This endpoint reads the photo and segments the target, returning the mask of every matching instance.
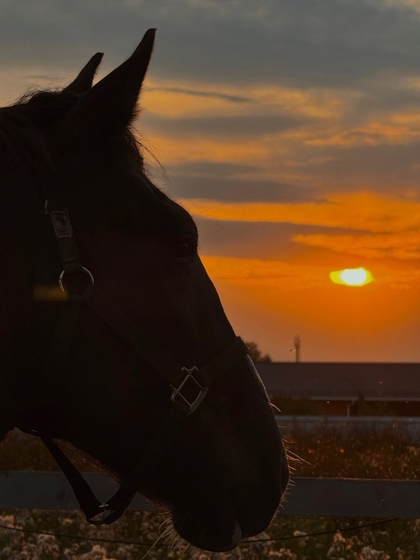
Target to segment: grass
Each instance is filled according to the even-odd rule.
[[[22,559],[27,560],[140,560],[146,556],[150,560],[164,560],[168,558],[179,560],[258,560],[266,558],[274,560],[307,560],[311,559],[348,560],[418,560],[420,556],[420,520],[398,520],[390,523],[355,529],[371,520],[366,519],[294,516],[278,516],[266,533],[258,536],[258,540],[265,539],[269,541],[243,544],[234,552],[222,554],[214,554],[181,546],[174,548],[166,546],[143,546],[126,543],[136,541],[153,543],[159,534],[159,530],[166,518],[160,514],[141,512],[127,512],[122,519],[111,526],[94,527],[86,524],[82,514],[77,511],[48,512],[42,511],[17,510],[14,512],[0,512],[0,524],[32,531],[44,531],[49,533],[73,535],[86,538],[86,541],[60,537],[2,530],[0,534],[0,558],[6,560]],[[89,538],[124,541],[112,543],[90,541]],[[328,531],[333,533],[315,536],[304,535]],[[163,538],[157,545],[168,543]],[[267,539],[284,539],[272,542]],[[349,527],[353,527],[352,531],[345,531]]]
[[[410,435],[397,425],[390,426],[386,429],[372,425],[366,426],[353,426],[345,432],[327,424],[321,426],[319,432],[308,433],[297,426],[288,434],[284,436],[285,444],[291,457],[291,465],[294,469],[294,476],[347,478],[372,478],[387,479],[416,480],[420,478],[420,444]],[[292,459],[295,455],[299,456],[300,460]]]
[[[171,558],[178,560],[208,560],[215,558],[222,560],[262,559],[283,560],[418,560],[420,556],[420,520],[399,520],[349,531],[344,529],[376,521],[372,519],[319,517],[313,516],[283,516],[279,514],[266,532],[255,539],[282,539],[271,542],[257,542],[242,545],[234,552],[218,555],[187,548],[151,547],[122,543],[109,543],[76,540],[0,529],[0,559],[49,560],[140,560],[147,553],[146,558],[160,560]],[[354,428],[346,434],[325,426],[317,433],[309,434],[296,427],[285,438],[289,451],[303,458],[291,460],[295,476],[303,476],[419,479],[420,447],[405,434],[394,428],[387,432]],[[0,524],[28,530],[74,535],[87,538],[154,542],[167,525],[165,516],[157,513],[139,512],[127,512],[120,521],[110,526],[94,527],[87,524],[79,511],[48,512],[44,511],[15,510],[0,512]],[[0,449],[0,470],[23,469],[56,470],[54,462],[38,440],[33,438],[21,442],[9,437]],[[308,537],[304,534],[333,531],[333,533]],[[90,470],[86,464],[78,463],[81,470]],[[167,543],[164,537],[157,545]]]

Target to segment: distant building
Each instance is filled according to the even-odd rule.
[[[365,363],[273,362],[271,363],[257,363],[257,368],[271,398],[305,399],[319,403],[320,413],[335,415],[358,415],[367,413],[375,407],[379,410],[382,405],[396,415],[411,416],[420,416],[420,363]]]

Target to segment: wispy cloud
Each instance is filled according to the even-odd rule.
[[[416,260],[420,259],[420,231],[409,231],[391,234],[361,235],[327,235],[323,234],[309,235],[298,235],[293,237],[293,241],[309,246],[328,249],[334,252],[359,256],[368,259],[381,259],[388,258],[402,260]]]
[[[249,102],[250,99],[241,96],[231,95],[221,92],[216,92],[202,91],[195,89],[191,89],[173,86],[169,87],[162,86],[158,87],[149,86],[147,89],[148,92],[167,92],[191,96],[203,97],[226,100],[230,102],[239,103]]]
[[[319,119],[341,117],[346,110],[360,98],[360,92],[355,91],[314,87],[304,89],[281,86],[261,85],[251,85],[243,86],[227,83],[223,87],[207,82],[192,82],[168,81],[159,81],[152,79],[144,90],[142,100],[148,111],[171,118],[194,116],[243,115],[249,116],[250,114],[280,116],[286,113]]]
[[[305,298],[311,299],[310,290],[317,289],[330,290],[334,288],[330,279],[330,273],[333,269],[330,265],[323,263],[312,264],[304,263],[292,263],[280,260],[270,259],[257,259],[204,255],[202,260],[207,270],[213,279],[237,286],[248,286],[258,290],[267,287],[293,292],[297,290],[307,292]],[[374,284],[378,284],[382,289],[401,290],[420,289],[420,270],[409,268],[396,268],[381,264],[370,267],[374,277]]]
[[[203,262],[210,275],[215,278],[234,284],[258,286],[275,286],[290,289],[300,288],[305,289],[312,287],[329,285],[329,268],[325,266],[307,266],[303,267],[299,264],[294,264],[278,260],[241,258],[206,255],[202,257]]]
[[[210,219],[235,221],[264,222],[287,222],[295,224],[312,225],[335,228],[344,228],[362,231],[383,233],[390,232],[415,231],[420,229],[420,202],[380,196],[367,192],[329,195],[327,200],[320,202],[288,204],[276,203],[269,204],[261,203],[230,203],[222,204],[214,200],[181,200],[182,204],[192,213]]]

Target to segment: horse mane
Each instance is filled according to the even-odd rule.
[[[17,113],[19,113],[42,130],[46,128],[56,120],[63,116],[69,110],[81,99],[82,95],[65,88],[63,89],[33,90],[27,92],[21,96],[11,108]],[[138,115],[138,111],[135,111],[129,124],[120,133],[116,135],[116,141],[133,162],[140,166],[141,170],[145,172],[144,159],[142,153],[144,148],[139,140],[132,123]]]
[[[12,177],[16,174],[16,163],[23,158],[27,161],[35,176],[42,176],[43,170],[37,154],[33,150],[30,142],[26,141],[19,132],[19,126],[35,126],[39,131],[47,136],[49,127],[58,119],[63,116],[81,99],[82,95],[65,89],[32,90],[20,97],[14,105],[0,109],[0,149],[4,160],[6,150],[10,154],[5,161],[0,162],[1,167],[6,163],[6,169]],[[144,163],[143,152],[146,148],[139,140],[133,122],[139,111],[135,111],[129,124],[121,129],[116,131],[113,137],[113,145],[139,169],[146,179],[148,188],[153,192],[156,198],[161,203],[148,216],[142,215],[142,227],[137,217],[128,212],[121,216],[117,215],[108,218],[108,224],[113,230],[149,231],[154,230],[171,232],[179,230],[180,218],[183,222],[187,218],[187,214],[178,210],[173,202],[149,177]]]

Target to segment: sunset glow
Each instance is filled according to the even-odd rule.
[[[420,221],[420,11],[417,0],[397,0],[345,2],[331,0],[325,10],[323,3],[241,0],[220,2],[191,0],[118,3],[118,19],[111,3],[90,6],[91,19],[105,25],[74,25],[75,18],[85,16],[75,3],[74,13],[41,0],[21,8],[19,2],[10,2],[4,18],[11,32],[3,34],[3,52],[8,53],[0,70],[0,95],[3,106],[12,103],[28,89],[67,86],[95,51],[106,52],[95,81],[126,57],[147,27],[158,27],[155,52],[141,92],[139,117],[132,125],[144,150],[146,169],[153,183],[190,212],[198,227],[200,258],[219,293],[227,315],[235,331],[246,340],[254,341],[275,360],[288,362],[295,333],[300,333],[304,361],[420,361]],[[51,299],[53,293],[37,290],[37,297]]]
[[[330,278],[334,283],[360,287],[369,283],[372,282],[372,276],[370,272],[362,267],[358,268],[352,269],[346,269],[338,271],[334,271],[330,273]]]

